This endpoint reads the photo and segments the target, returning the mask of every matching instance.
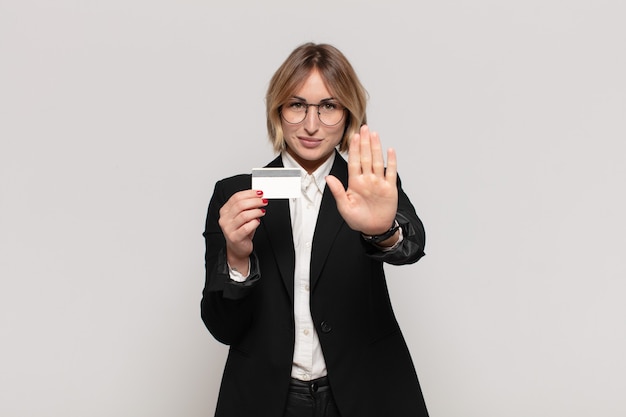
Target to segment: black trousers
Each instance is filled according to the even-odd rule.
[[[284,417],[341,417],[334,400],[327,377],[323,377],[316,380],[308,381],[302,381],[292,378],[286,407]]]

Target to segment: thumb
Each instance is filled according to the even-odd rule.
[[[342,183],[336,177],[332,175],[325,176],[325,179],[327,184],[336,201],[338,206],[345,203],[347,200],[347,195]]]

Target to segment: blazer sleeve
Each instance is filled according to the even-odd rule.
[[[250,295],[260,278],[259,263],[256,254],[252,253],[250,261],[251,266],[249,278],[242,283],[231,280],[226,259],[226,242],[219,224],[219,210],[235,192],[249,188],[244,175],[232,184],[226,184],[224,180],[218,182],[215,187],[213,196],[210,202],[205,227],[204,235],[206,245],[205,260],[206,275],[205,282],[201,303],[201,316],[207,328],[216,339],[225,344],[232,344],[238,341],[248,328],[253,316],[253,301]]]
[[[390,251],[384,251],[372,244],[362,241],[366,247],[366,252],[370,257],[383,262],[396,265],[411,264],[416,262],[425,255],[424,251],[425,245],[425,233],[423,224],[417,215],[414,207],[410,200],[402,188],[399,176],[397,183],[398,189],[398,207],[396,215],[396,219],[402,230],[403,236],[403,240],[398,247]]]

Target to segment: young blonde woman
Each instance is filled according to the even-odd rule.
[[[366,93],[346,57],[331,45],[307,43],[295,49],[272,77],[266,97],[268,134],[279,156],[266,166],[302,168],[302,198],[265,200],[262,190],[253,190],[249,173],[224,179],[217,183],[209,207],[204,235],[206,240],[206,281],[201,305],[203,322],[217,340],[230,346],[215,415],[221,417],[323,417],[420,417],[428,415],[413,363],[391,307],[382,264],[412,264],[424,255],[425,236],[423,226],[397,176],[396,154],[388,149],[386,168],[380,138],[366,126]],[[339,153],[348,151],[348,161]]]

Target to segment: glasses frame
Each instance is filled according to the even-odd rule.
[[[303,101],[302,102],[298,101],[298,102],[305,107],[304,116],[301,121],[296,123],[288,121],[283,114],[283,105],[280,106],[279,111],[281,118],[287,123],[291,125],[297,125],[303,123],[306,119],[308,115],[308,111],[310,106],[317,107],[317,111],[318,119],[322,125],[329,127],[333,127],[338,125],[344,120],[346,111],[347,109],[339,103],[335,103],[336,105],[341,107],[342,116],[336,123],[332,124],[328,124],[323,122],[321,118],[320,106],[325,105],[330,103],[327,101],[323,101],[317,104],[313,104],[307,103]]]

